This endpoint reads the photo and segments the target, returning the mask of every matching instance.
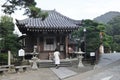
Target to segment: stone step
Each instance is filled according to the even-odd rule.
[[[55,67],[54,61],[50,60],[41,60],[37,63],[39,68],[46,67]],[[68,60],[64,59],[60,61],[60,67],[65,67],[69,66],[67,67],[72,66],[72,62],[78,59],[72,59],[74,60],[66,59]]]
[[[48,67],[55,67],[55,66],[54,62],[50,62],[52,63],[39,63],[39,68],[45,67],[43,68]],[[61,68],[62,67],[66,67],[64,66],[68,67],[66,66],[71,66],[71,63],[67,62],[63,62],[65,63],[60,63]]]

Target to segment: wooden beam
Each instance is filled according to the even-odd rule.
[[[66,48],[66,58],[68,58],[68,34],[65,38],[65,40],[66,46],[65,44]]]

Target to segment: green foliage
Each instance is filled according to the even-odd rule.
[[[112,44],[113,48],[112,46],[113,51],[115,51],[120,52],[120,44],[115,42]]]
[[[28,9],[29,6],[35,6],[36,4],[35,0],[6,0],[6,2],[2,5],[3,9],[4,7],[3,12],[7,14],[11,14],[14,13],[15,10],[22,9],[23,8]]]
[[[81,41],[84,41],[84,36],[86,36],[86,51],[89,52],[95,52],[96,50],[97,49],[98,49],[101,43],[105,46],[104,47],[108,49],[108,50],[104,52],[106,52],[111,50],[112,38],[113,37],[109,36],[105,33],[106,25],[100,24],[95,22],[91,20],[83,20],[82,23],[83,23],[82,26],[83,26],[82,28],[81,26],[79,30],[72,33],[72,36],[74,36],[74,38],[77,37],[81,39]],[[83,29],[86,28],[86,32],[84,33],[87,35],[84,35]],[[102,33],[102,38],[100,38],[100,33]],[[80,46],[83,47],[85,46]]]
[[[3,16],[1,17],[0,26],[1,30],[0,31],[1,35],[0,36],[2,39],[0,42],[1,47],[0,45],[1,48],[3,48],[1,49],[7,52],[7,50],[11,50],[11,52],[15,54],[16,53],[18,49],[20,44],[19,43],[17,39],[19,37],[17,35],[13,34],[14,26],[13,21],[12,23],[12,18],[7,16]]]
[[[113,50],[118,51],[120,51],[120,16],[118,16],[112,19],[112,20],[108,22],[108,25],[106,29],[107,35],[108,33],[111,37],[112,35],[113,41],[112,47],[113,45],[112,50],[115,51]]]
[[[114,39],[116,43],[120,43],[120,35],[114,35]]]
[[[0,54],[0,64],[7,64],[8,58],[7,60],[8,56],[7,53],[4,53]]]
[[[42,17],[43,21],[48,15],[48,13],[46,12],[41,11],[41,9],[37,7],[33,6],[29,6],[28,10],[27,8],[26,10],[24,14],[24,15],[28,15],[30,17],[39,18],[37,17]]]
[[[107,25],[105,30],[107,34],[113,36],[112,26],[108,24],[109,25]]]
[[[1,22],[0,25],[2,37],[3,35],[4,37],[8,34],[11,33],[12,34],[14,29],[14,25],[12,21],[12,18],[7,16],[2,16],[0,22]]]
[[[100,30],[100,32],[104,32],[105,30],[105,25],[102,24],[97,26],[98,30]]]
[[[95,18],[94,17],[94,21],[98,22],[99,23],[107,24],[111,19],[119,15],[120,15],[120,12],[111,11],[109,12],[108,12],[102,15]]]
[[[100,41],[99,34],[99,30],[96,28],[98,27],[92,26],[93,27],[89,26],[91,27],[85,28],[87,29],[86,36],[86,51],[89,52],[95,52],[95,50],[99,47]]]
[[[109,31],[112,31],[112,34],[109,35],[119,35],[120,33],[120,16],[118,16],[114,18],[109,22],[108,21],[108,25],[112,28],[110,28],[111,30]]]
[[[39,14],[37,13],[41,12],[41,9],[38,8],[33,6],[29,6],[29,10],[25,12],[27,13],[30,13],[29,17],[33,17],[34,15],[35,18],[39,16]]]
[[[103,41],[103,43],[105,50],[106,53],[110,52],[112,50],[112,46],[113,42],[112,36],[110,36],[106,34],[104,34]]]
[[[24,8],[25,10],[24,15],[26,15],[30,17],[39,18],[37,17],[42,17],[43,21],[45,18],[46,17],[47,17],[46,13],[43,14],[43,13],[40,8],[36,7],[37,2],[36,4],[35,0],[6,0],[6,2],[1,6],[4,8],[3,11],[5,14],[11,14],[15,12],[15,10],[19,10],[20,8],[20,10]]]

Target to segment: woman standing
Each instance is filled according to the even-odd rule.
[[[56,69],[58,69],[60,64],[60,53],[58,49],[55,49],[54,56],[54,58]]]

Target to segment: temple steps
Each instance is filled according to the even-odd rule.
[[[39,68],[43,68],[41,67],[45,68],[46,66],[46,68],[51,67],[55,67],[54,61],[50,60],[39,60],[41,61],[37,62]],[[60,63],[60,67],[67,67],[72,66],[74,62],[77,62],[77,59],[61,59]]]

